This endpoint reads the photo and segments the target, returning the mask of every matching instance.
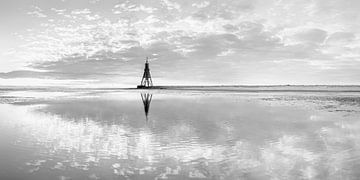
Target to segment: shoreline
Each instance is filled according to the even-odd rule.
[[[0,91],[25,91],[29,90],[38,91],[80,91],[89,90],[108,91],[125,90],[148,91],[159,90],[170,91],[174,90],[179,91],[195,91],[218,92],[272,92],[360,92],[360,85],[253,85],[237,85],[231,86],[226,85],[222,86],[155,86],[148,88],[143,88],[129,87],[125,88],[111,87],[107,88],[105,87],[101,88],[97,88],[65,87],[0,87]]]
[[[262,85],[250,86],[240,85],[235,86],[155,86],[147,88],[135,88],[133,89],[146,90],[181,90],[204,91],[219,91],[240,92],[360,92],[360,86],[356,85],[270,85],[266,86]]]

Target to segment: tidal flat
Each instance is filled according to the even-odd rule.
[[[243,179],[357,179],[360,175],[360,91],[319,92],[315,90],[304,92],[289,91],[251,92],[184,90],[108,90],[104,89],[92,90],[70,90],[2,89],[0,95],[0,179],[10,179],[42,180],[57,179],[61,180],[100,179],[108,180],[119,179],[222,179],[226,180]]]

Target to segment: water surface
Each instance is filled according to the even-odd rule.
[[[0,91],[0,179],[32,179],[36,180],[59,179],[232,179],[357,179],[360,175],[360,99],[360,93],[309,93],[284,92],[268,93],[203,92],[179,91],[88,91],[53,92],[35,91]]]

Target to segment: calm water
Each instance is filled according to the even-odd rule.
[[[231,180],[238,179],[359,179],[360,172],[360,94],[356,93],[204,93],[197,92],[161,91],[146,92],[142,91],[115,91],[53,92],[29,91],[0,91],[0,179],[52,180],[81,179],[227,179]]]

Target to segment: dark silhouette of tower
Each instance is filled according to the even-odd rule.
[[[143,102],[144,108],[146,119],[147,122],[148,120],[148,116],[150,105],[152,98],[152,94],[146,93],[141,93],[141,97]]]
[[[153,85],[150,72],[148,57],[146,59],[144,71],[143,78],[142,76],[141,84],[136,87],[138,88],[151,88]]]

